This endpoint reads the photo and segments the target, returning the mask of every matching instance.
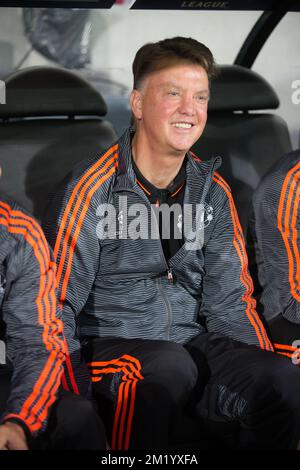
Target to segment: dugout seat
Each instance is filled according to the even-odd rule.
[[[106,104],[97,90],[85,80],[69,70],[53,67],[41,66],[23,69],[6,78],[6,104],[0,106],[0,148],[3,177],[0,181],[0,190],[14,199],[39,219],[41,219],[49,194],[77,162],[95,155],[111,145],[117,137],[112,125],[103,119],[107,111]]]
[[[277,160],[284,154],[292,150],[290,138],[287,125],[281,117],[266,111],[278,108],[279,104],[279,98],[269,83],[257,73],[249,69],[235,65],[220,66],[220,73],[212,82],[207,125],[203,134],[192,149],[201,159],[208,159],[214,156],[220,155],[223,162],[219,172],[231,186],[237,208],[243,229],[246,230],[251,209],[251,201],[252,195],[262,177]]]

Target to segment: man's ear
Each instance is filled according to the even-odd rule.
[[[133,89],[130,96],[130,104],[132,112],[134,116],[137,120],[140,120],[142,117],[142,95],[140,91],[136,89]]]

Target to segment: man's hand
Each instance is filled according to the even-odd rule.
[[[15,423],[11,422],[7,422],[0,426],[0,450],[28,450],[28,447],[24,431],[22,427]]]

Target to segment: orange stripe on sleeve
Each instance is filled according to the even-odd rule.
[[[292,236],[292,242],[293,252],[295,259],[296,272],[295,273],[295,290],[297,289],[300,293],[300,259],[298,246],[299,242],[298,240],[297,225],[298,211],[299,207],[300,191],[300,185],[298,185],[294,202],[293,207],[292,222],[291,226]]]
[[[66,269],[61,288],[60,301],[63,302],[66,297],[67,286],[71,272],[72,263],[74,251],[81,228],[85,216],[89,207],[91,199],[96,190],[115,172],[115,166],[113,165],[107,173],[97,181],[97,182],[89,191],[86,197],[88,204],[86,203],[83,208],[80,214],[74,233],[73,237],[70,243],[68,244],[69,248],[69,255],[66,267]],[[72,233],[68,230],[66,234],[66,238],[64,242],[64,246],[67,246],[67,240]],[[58,266],[61,267],[62,263]]]
[[[300,176],[300,162],[290,170],[287,174],[284,181],[281,192],[280,197],[277,215],[277,226],[281,234],[286,250],[288,259],[290,292],[297,301],[300,301],[300,260],[297,240],[298,236],[296,227],[298,212],[300,192],[299,180]]]
[[[69,386],[68,386],[65,374],[65,372],[63,372],[61,379],[63,389],[69,391]]]
[[[268,338],[264,327],[255,309],[255,301],[251,296],[253,292],[253,283],[247,269],[247,255],[245,249],[243,238],[242,231],[232,196],[229,186],[224,181],[217,173],[213,178],[213,180],[222,187],[228,197],[234,232],[234,238],[233,243],[241,263],[241,270],[240,279],[242,283],[246,288],[246,291],[242,299],[246,304],[246,314],[255,331],[261,347],[262,349],[273,350],[271,343]]]
[[[63,372],[59,364],[56,363],[50,375],[51,381],[49,379],[44,388],[44,393],[40,398],[35,404],[31,411],[31,417],[28,421],[30,425],[34,426],[35,420],[33,416],[33,412],[35,415],[41,410],[43,411],[39,415],[39,421],[43,422],[43,421],[47,416],[48,408],[56,400],[55,393],[59,385],[61,380],[61,376]],[[49,400],[46,407],[46,400]],[[37,427],[38,423],[35,424]]]
[[[76,198],[79,197],[80,203],[83,198],[86,188],[101,174],[105,172],[107,168],[113,160],[108,158],[118,149],[118,145],[116,145],[110,149],[86,172],[73,189],[71,196],[65,209],[63,215],[54,248],[54,255],[57,260],[60,252],[60,260],[57,273],[57,282],[60,283],[65,256],[64,252],[66,245],[66,234],[63,240],[62,239],[64,231],[66,227],[69,215],[70,215],[70,222],[68,232],[71,233],[72,227],[74,225],[76,216],[79,209],[78,200],[72,213],[72,207]],[[109,159],[104,166],[102,170],[98,171],[94,176],[90,178],[93,172],[97,170],[106,159]]]
[[[66,357],[65,361],[67,370],[69,374],[70,379],[73,390],[73,392],[77,395],[81,394],[79,392],[79,391],[75,378],[73,371],[72,365],[69,352],[67,341],[65,341]]]
[[[84,175],[75,186],[67,205],[64,211],[54,249],[54,256],[58,259],[57,280],[57,285],[61,287],[60,298],[61,306],[65,298],[71,270],[73,255],[84,217],[87,211],[92,196],[98,187],[116,171],[117,165],[116,161],[118,156],[116,153],[119,145],[115,145],[106,152]],[[66,363],[68,375],[74,392],[79,393],[69,355],[67,352],[66,359]],[[88,202],[81,210],[79,221],[72,239],[71,234],[82,203],[85,199]],[[97,182],[93,188],[89,188],[99,176],[106,172],[106,174]],[[65,273],[63,278],[63,271],[66,267]],[[102,168],[99,167],[105,162]]]
[[[39,429],[42,424],[38,415],[41,409],[37,403],[44,404],[43,414],[45,417],[50,404],[47,395],[42,391],[45,386],[51,388],[56,381],[57,383],[56,390],[59,384],[58,379],[59,375],[58,372],[62,364],[62,350],[60,341],[54,334],[50,335],[49,332],[51,321],[58,332],[62,330],[61,322],[58,320],[55,326],[55,318],[53,310],[51,312],[48,296],[50,292],[50,282],[54,283],[54,278],[47,270],[50,262],[49,257],[49,250],[42,232],[40,228],[35,221],[21,212],[12,210],[7,204],[0,203],[0,223],[4,224],[9,232],[22,235],[26,241],[32,248],[39,265],[41,273],[39,291],[36,300],[38,318],[38,322],[43,328],[42,339],[46,350],[52,350],[49,357],[34,386],[32,392],[25,402],[20,412],[19,417],[28,423],[30,429]],[[54,378],[50,376],[50,369],[56,364],[57,372]],[[31,408],[34,402],[36,402],[35,409]],[[46,279],[46,273],[48,273],[48,277]]]

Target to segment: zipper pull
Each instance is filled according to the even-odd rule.
[[[174,280],[172,269],[173,268],[169,268],[167,271],[167,275],[168,281],[173,282]]]

